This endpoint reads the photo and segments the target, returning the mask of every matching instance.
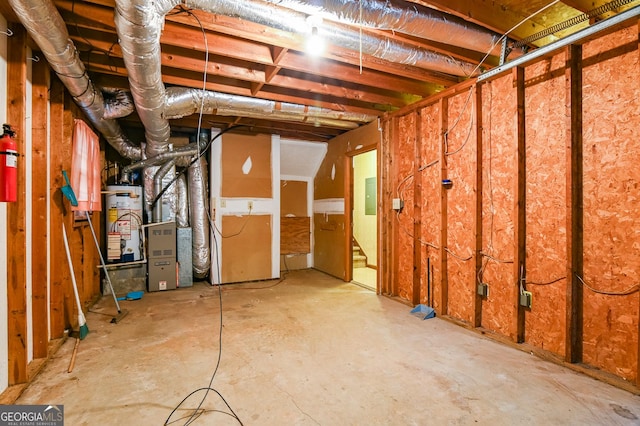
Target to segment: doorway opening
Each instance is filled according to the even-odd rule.
[[[377,272],[378,262],[377,255],[378,251],[377,208],[377,151],[374,149],[351,157],[352,171],[350,182],[351,218],[351,238],[350,245],[352,272],[352,282],[372,290],[377,291]]]

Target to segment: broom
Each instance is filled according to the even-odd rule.
[[[69,245],[66,233],[66,229],[64,223],[62,224],[63,232],[63,237],[65,248],[70,270],[74,293],[78,311],[79,338],[82,340],[86,337],[89,331],[84,314],[83,314],[78,292],[75,277],[72,261],[69,248]]]

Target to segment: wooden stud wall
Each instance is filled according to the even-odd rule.
[[[398,219],[384,221],[393,229],[383,232],[381,246],[394,248],[383,250],[380,264],[394,265],[383,277],[382,288],[393,288],[405,301],[429,303],[439,313],[518,343],[524,342],[555,359],[585,364],[590,371],[602,370],[639,386],[640,272],[636,265],[640,255],[640,196],[640,170],[635,163],[640,152],[640,87],[637,83],[637,72],[640,67],[638,24],[574,46],[481,83],[465,83],[385,117],[383,125],[390,154],[381,158],[387,179],[397,186],[411,172],[415,181],[401,191],[383,193],[382,206],[391,204],[391,198],[404,197],[405,208]],[[533,293],[531,309],[519,305],[521,289]],[[477,281],[489,284],[489,296],[483,299],[477,295]],[[440,180],[451,179],[453,186],[445,191]],[[464,139],[467,145],[459,152],[452,154]],[[465,105],[468,94],[473,101]]]
[[[422,258],[422,302],[434,308],[438,313],[442,313],[440,299],[441,290],[440,239],[440,214],[441,210],[440,183],[440,147],[442,139],[440,129],[441,105],[437,102],[420,109],[420,116],[422,121],[421,150],[420,179],[422,183],[422,196],[421,215],[422,233],[419,240],[424,249],[424,254]]]
[[[638,291],[628,295],[617,295],[638,286],[640,282],[640,269],[637,264],[640,257],[640,171],[637,165],[640,148],[640,96],[637,28],[632,27],[584,44],[582,64],[583,70],[583,145],[584,225],[583,290],[583,362],[610,372],[630,381],[636,380],[638,357]]]
[[[45,61],[33,63],[32,76],[32,170],[36,171],[32,178],[32,247],[37,248],[46,247],[48,239],[47,220],[47,201],[48,197],[47,174],[47,128],[48,108],[49,68]],[[47,287],[48,283],[47,268],[47,250],[33,250],[32,257],[32,310],[33,358],[45,358],[48,353],[48,324]]]
[[[567,192],[566,134],[565,129],[567,122],[564,103],[553,101],[558,94],[564,93],[566,54],[563,52],[529,67],[525,71],[526,151],[526,246],[527,250],[526,267],[526,289],[532,292],[534,309],[526,311],[526,330],[525,341],[563,357],[565,352],[566,314],[566,271],[567,209],[565,203]]]
[[[27,58],[28,38],[25,29],[18,25],[12,25],[13,36],[8,39],[7,72],[7,121],[17,130],[15,138],[20,156],[18,160],[18,201],[7,204],[7,253],[7,289],[8,315],[4,323],[8,331],[8,363],[9,388],[0,395],[1,403],[12,403],[15,397],[49,356],[52,341],[64,337],[64,331],[72,326],[77,327],[77,317],[70,284],[70,276],[62,240],[62,222],[66,224],[74,257],[81,301],[86,306],[100,294],[99,272],[96,267],[98,257],[88,226],[75,226],[68,202],[64,200],[60,190],[63,184],[62,169],[70,171],[73,121],[74,117],[82,117],[82,113],[70,100],[59,80],[51,75],[46,61],[29,62]],[[31,99],[27,99],[28,64],[32,67],[31,80]],[[32,147],[30,152],[24,151],[27,132],[31,132]],[[100,213],[93,215],[97,232],[100,233]],[[31,297],[27,300],[27,281],[31,281]],[[31,129],[26,129],[27,113],[31,118]],[[31,201],[31,214],[27,217],[27,199]],[[31,162],[31,175],[27,177],[27,161]],[[28,179],[31,183],[30,193],[25,190]],[[27,314],[27,302],[31,303],[31,315]],[[46,259],[48,250],[50,254],[50,270]],[[27,256],[31,257],[31,268],[27,267]]]
[[[28,351],[27,344],[28,340],[27,331],[26,269],[26,177],[24,164],[25,158],[25,131],[26,90],[27,72],[26,62],[27,54],[27,34],[23,27],[15,26],[12,30],[14,34],[8,46],[7,69],[8,81],[13,83],[7,85],[7,119],[16,131],[15,140],[20,157],[18,159],[17,202],[7,203],[7,217],[8,237],[7,248],[8,259],[7,276],[8,326],[9,386],[26,382],[28,377],[27,372],[28,363],[27,356]]]

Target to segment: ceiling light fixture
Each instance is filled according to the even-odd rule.
[[[322,22],[322,18],[318,16],[308,16],[307,21],[310,27],[310,32],[306,41],[305,49],[307,53],[312,56],[320,56],[324,53],[326,46],[325,40],[319,33],[319,28]]]

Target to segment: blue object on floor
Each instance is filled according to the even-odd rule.
[[[436,315],[434,309],[428,306],[423,304],[419,304],[409,312],[413,315],[418,317],[424,320],[427,319],[434,318]]]
[[[134,291],[133,292],[129,292],[126,296],[118,297],[117,299],[118,301],[127,300],[138,300],[142,298],[144,293],[143,291]]]

